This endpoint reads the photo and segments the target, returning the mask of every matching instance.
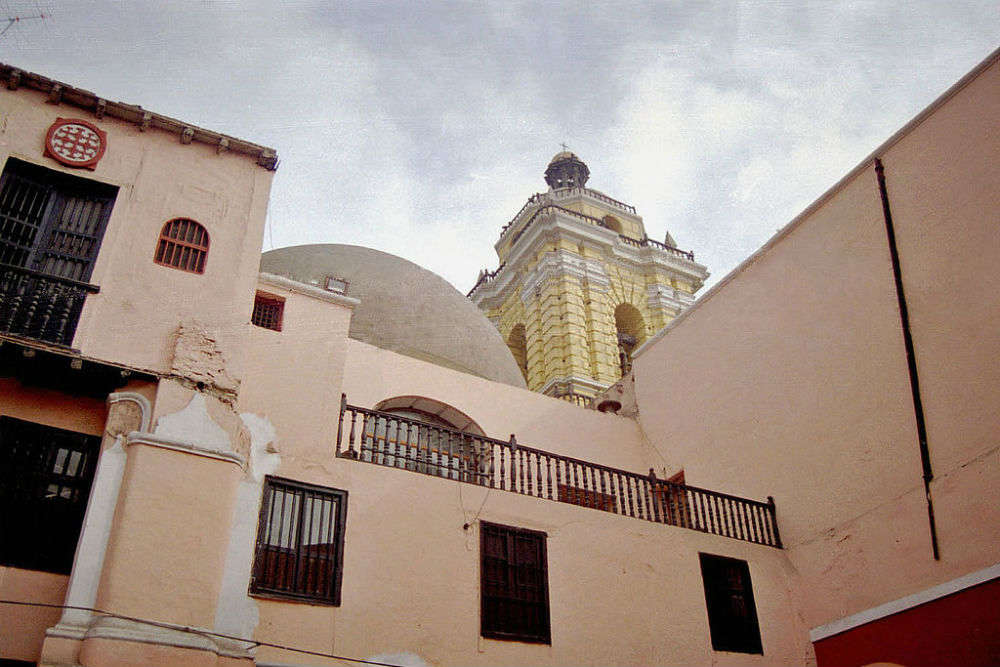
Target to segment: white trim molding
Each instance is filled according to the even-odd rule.
[[[1000,578],[1000,563],[991,566],[916,593],[851,615],[814,628],[810,630],[810,641],[816,642],[866,624],[907,610],[995,579]]]
[[[83,640],[92,639],[101,639],[141,643],[192,650],[208,651],[220,656],[244,659],[253,659],[255,643],[251,638],[242,642],[250,645],[244,648],[235,648],[221,645],[210,633],[209,629],[162,622],[153,625],[121,618],[105,616],[97,619],[85,633]]]
[[[304,295],[315,299],[340,305],[352,309],[361,303],[359,299],[342,295],[311,285],[299,282],[286,277],[266,272],[259,272],[258,277],[258,282],[267,285],[284,289],[291,292]]]
[[[192,454],[234,463],[239,466],[243,466],[245,459],[235,452],[230,452],[208,449],[191,442],[169,438],[152,433],[133,431],[128,434],[125,445],[143,444]]]

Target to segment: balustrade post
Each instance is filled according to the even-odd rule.
[[[650,486],[650,500],[652,507],[653,521],[660,522],[661,511],[660,502],[657,498],[658,488],[658,481],[652,466],[649,470],[648,478]]]
[[[517,443],[515,434],[511,433],[509,443],[511,455],[510,469],[511,483],[511,489],[513,492],[517,492],[519,479],[518,468],[520,468],[519,461],[517,454]],[[517,463],[519,467],[515,468],[515,463]]]
[[[341,397],[336,444],[336,455],[339,456],[341,452],[343,424],[343,419],[347,404],[346,393],[342,393]]]
[[[774,498],[768,495],[767,500],[768,508],[773,529],[775,546],[782,549],[782,544],[778,528],[776,513],[776,508]]]
[[[505,460],[505,453],[503,448],[492,442],[490,443],[491,451],[496,450],[499,454],[500,477],[499,484],[500,482],[499,488],[502,490],[506,490]]]
[[[356,459],[358,458],[357,453],[354,446],[355,442],[355,428],[357,413],[353,409],[351,412],[351,427],[349,435],[349,447],[346,455],[351,458]]]
[[[548,499],[553,500],[552,473],[552,461],[550,456],[546,455],[545,459],[546,463],[547,483],[547,489]]]

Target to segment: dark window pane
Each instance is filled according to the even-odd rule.
[[[255,297],[253,309],[251,316],[251,323],[257,326],[277,331],[281,331],[282,327],[284,300],[278,297],[258,292]]]
[[[763,653],[748,565],[746,561],[700,553],[701,564],[712,643],[714,650],[750,653]]]
[[[0,418],[0,515],[0,565],[66,574],[70,572],[99,453],[100,438],[4,416]]]
[[[481,523],[481,589],[482,605],[481,632],[484,637],[542,643],[550,643],[550,633],[547,588],[547,571],[544,533],[487,523]]]

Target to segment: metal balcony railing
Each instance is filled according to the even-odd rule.
[[[71,344],[87,293],[98,293],[99,287],[78,281],[52,276],[36,271],[0,263],[0,332],[66,346]]]
[[[512,434],[509,442],[438,426],[389,413],[348,405],[343,395],[336,444],[337,456],[550,500],[573,504],[630,517],[675,526],[779,548],[781,544],[773,499],[762,502],[659,479],[651,471],[643,475],[520,445]]]

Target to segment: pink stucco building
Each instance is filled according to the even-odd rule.
[[[440,278],[400,258],[353,246],[302,246],[259,254],[275,152],[7,66],[0,66],[0,352],[0,665],[206,665],[475,664],[983,665],[1000,663],[1000,447],[999,301],[1000,53],[996,51],[638,351],[630,375],[612,389],[621,414],[598,412],[529,391],[503,339],[475,306]]]

